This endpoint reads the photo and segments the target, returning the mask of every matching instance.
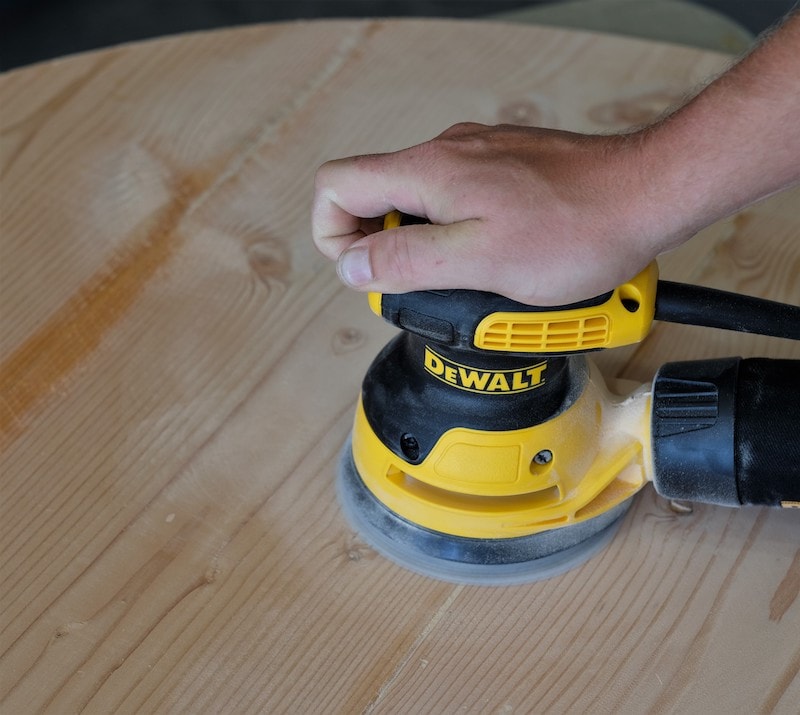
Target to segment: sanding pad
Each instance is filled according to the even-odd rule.
[[[467,538],[434,531],[410,522],[389,509],[373,495],[361,479],[353,460],[351,442],[349,438],[341,453],[338,470],[337,493],[344,514],[353,527],[375,550],[404,567],[427,576],[451,582],[482,585],[507,585],[532,582],[553,577],[582,564],[605,547],[614,536],[632,500],[628,500],[605,513],[584,522],[526,536],[502,539]]]

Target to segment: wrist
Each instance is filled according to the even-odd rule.
[[[610,137],[615,144],[609,153],[611,157],[609,179],[613,184],[608,200],[617,213],[615,220],[618,225],[619,237],[624,243],[622,249],[636,256],[643,265],[664,251],[674,247],[701,229],[699,217],[705,210],[690,190],[679,162],[668,161],[670,138],[658,135],[652,126],[634,133]]]
[[[649,210],[663,226],[664,248],[668,248],[716,221],[766,197],[800,182],[800,94],[796,91],[800,60],[797,45],[800,40],[800,14],[796,14],[741,62],[712,82],[689,102],[662,121],[638,132],[639,163],[653,179]]]

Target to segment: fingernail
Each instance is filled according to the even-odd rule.
[[[338,275],[343,282],[352,287],[360,287],[369,283],[373,280],[373,276],[369,258],[369,250],[365,247],[355,247],[344,252],[340,257],[337,266]]]

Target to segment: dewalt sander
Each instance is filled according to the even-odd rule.
[[[800,340],[800,307],[699,287],[659,280],[655,262],[630,281],[595,299],[556,308],[531,307],[485,291],[451,290],[369,295],[372,310],[403,330],[378,354],[365,376],[351,438],[342,451],[337,488],[343,511],[356,530],[381,553],[412,570],[450,581],[484,584],[511,584],[551,577],[585,561],[609,542],[636,493],[650,481],[664,498],[734,506],[759,505],[800,508],[800,360],[726,358],[664,364],[651,383],[622,396],[610,392],[587,352],[641,342],[656,319]],[[385,218],[385,228],[395,227],[407,219],[394,212]]]

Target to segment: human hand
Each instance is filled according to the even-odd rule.
[[[560,131],[503,125],[457,124],[433,140],[396,153],[355,157],[329,162],[318,169],[313,210],[313,237],[321,253],[338,262],[339,277],[352,288],[390,293],[424,289],[467,288],[491,291],[531,305],[563,304],[599,295],[632,277],[664,249],[692,232],[663,207],[662,189],[639,152],[641,141],[637,135],[589,136]],[[431,225],[410,225],[382,232],[382,216],[392,210],[427,218]]]
[[[396,153],[331,161],[318,169],[312,219],[314,239],[321,253],[338,262],[339,276],[351,287],[388,293],[437,288],[471,288],[495,292],[531,305],[563,304],[601,294],[632,277],[661,251],[675,246],[713,222],[783,189],[800,184],[800,93],[796,90],[800,69],[800,11],[791,11],[780,28],[768,34],[753,51],[668,117],[637,132],[608,136],[589,136],[560,131],[511,126],[455,125],[433,140]],[[380,217],[394,209],[431,220],[432,225],[409,225],[383,232]]]

